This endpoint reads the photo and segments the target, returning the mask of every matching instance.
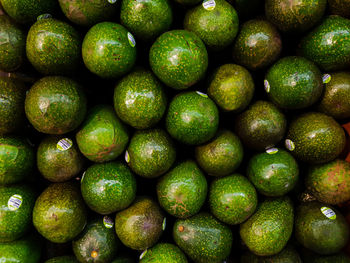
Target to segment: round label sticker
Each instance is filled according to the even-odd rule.
[[[265,90],[268,94],[270,91],[270,85],[268,81],[269,80],[264,80],[264,84]]]
[[[164,231],[166,227],[166,218],[164,218],[162,225],[162,230]]]
[[[23,200],[21,195],[15,194],[16,195],[12,195],[9,199],[8,202],[7,206],[8,205],[9,210],[14,211],[20,208],[21,205]]]
[[[128,151],[126,151],[125,154],[125,160],[128,164],[130,161],[130,157]]]
[[[52,15],[47,13],[45,14],[39,15],[37,18],[37,20],[48,19],[48,18],[52,18]]]
[[[202,92],[198,91],[196,91],[197,94],[203,97],[208,98],[208,95]]]
[[[326,207],[321,207],[321,212],[328,218],[332,220],[335,220],[336,219],[336,215],[334,211],[330,208]]]
[[[331,75],[329,74],[324,74],[322,78],[324,84],[326,84],[330,82],[331,80]]]
[[[139,258],[141,260],[147,253],[147,248],[146,250],[142,252]]]
[[[107,1],[111,4],[114,4],[118,1],[116,0],[109,0]]]
[[[72,140],[71,140],[68,138],[63,138],[65,139],[61,139],[57,144],[57,149],[61,151],[65,151],[71,148],[73,144]]]
[[[134,37],[133,36],[129,31],[127,34],[127,35],[129,42],[129,44],[133,47],[137,46],[136,45],[136,42]]]
[[[108,228],[112,228],[114,224],[113,220],[109,217],[108,216],[104,216],[103,221],[105,227]]]
[[[204,8],[205,9],[209,11],[211,11],[215,9],[216,5],[216,4],[215,0],[204,0],[202,4],[202,5]]]
[[[286,147],[289,151],[293,151],[295,149],[295,145],[293,141],[289,139],[286,139],[285,141],[285,145]]]
[[[279,151],[278,150],[277,148],[270,148],[266,150],[266,153],[271,154],[275,154]]]

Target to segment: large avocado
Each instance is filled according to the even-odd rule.
[[[153,247],[148,249],[144,252],[140,258],[140,263],[162,263],[166,262],[177,263],[186,263],[188,262],[186,257],[184,253],[175,245],[168,243],[159,243]]]

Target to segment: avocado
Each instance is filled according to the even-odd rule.
[[[39,145],[37,151],[37,166],[40,172],[44,178],[52,182],[62,182],[67,181],[78,175],[81,171],[83,167],[85,160],[80,152],[76,143],[72,139],[62,136],[51,135],[44,138]]]
[[[241,66],[233,64],[225,64],[216,69],[212,76],[207,92],[210,98],[214,100],[217,105],[225,112],[231,112],[235,113],[243,110],[250,104],[255,90],[253,78],[252,77],[248,70]]]
[[[120,15],[120,20],[122,25],[129,29],[138,39],[145,41],[152,41],[161,34],[169,30],[173,20],[173,14],[172,9],[168,0],[156,0],[146,1],[140,0],[136,1],[130,0],[122,0]]]
[[[167,172],[171,167],[175,161],[176,157],[176,150],[173,141],[165,131],[161,129],[148,129],[150,130],[137,131],[131,139],[126,154],[126,160],[130,168],[137,174],[143,177],[150,178],[155,178]]]
[[[149,197],[145,196],[137,197],[133,204],[125,210],[121,211],[116,214],[115,223],[116,227],[115,230],[118,237],[124,245],[135,250],[144,250],[156,244],[164,229],[165,222],[165,218],[162,211],[156,202]]]
[[[185,30],[173,30],[164,33],[158,37],[151,47],[149,54],[149,62],[152,70],[159,79],[169,87],[180,90],[188,88],[196,83],[204,77],[208,64],[208,54],[205,46],[201,39],[192,32]]]
[[[208,185],[205,177],[194,161],[189,160],[179,164],[164,176],[159,179],[156,187],[159,204],[168,213],[178,218],[186,218],[194,215],[199,212],[205,201],[207,194]]]
[[[258,201],[257,193],[254,187],[247,178],[239,174],[234,174],[213,181],[210,186],[209,199],[210,210],[213,215],[224,223],[232,225],[239,224],[245,221],[255,212]]]
[[[56,243],[64,243],[73,239],[82,231],[86,224],[87,218],[87,213],[84,202],[82,198],[78,187],[72,182],[66,182],[62,183],[54,183],[48,186],[40,195],[37,199],[33,211],[33,223],[38,232],[47,239]]]
[[[129,140],[128,130],[122,122],[118,118],[112,106],[108,105],[97,105],[90,110],[86,119],[76,135],[76,141],[81,152],[85,157],[94,162],[104,162],[116,159],[125,149]]]
[[[287,122],[285,117],[283,113],[274,105],[270,102],[264,101],[257,101],[252,104],[243,112],[236,117],[235,126],[235,131],[245,146],[255,150],[263,150],[271,147],[278,143],[284,137],[286,130],[287,126]]]
[[[184,28],[189,31],[193,32],[202,39],[208,48],[215,50],[221,50],[230,45],[234,40],[238,32],[239,26],[239,21],[237,12],[229,3],[224,0],[214,0],[209,4],[203,3],[187,11],[184,20]]]
[[[319,99],[322,94],[323,88],[322,76],[320,71],[314,63],[302,57],[292,56],[288,57],[284,57],[274,64],[268,71],[264,81],[265,89],[268,94],[269,99],[279,107],[286,109],[300,109],[308,107],[315,103]]]
[[[25,185],[13,185],[9,186],[0,186],[0,242],[8,242],[16,240],[20,238],[30,229],[32,222],[32,212],[35,202],[36,196],[33,190],[29,187]]]
[[[328,0],[328,2],[330,9],[331,14],[338,15],[348,18],[350,17],[350,0]]]
[[[175,96],[170,103],[166,117],[166,128],[170,135],[177,140],[183,143],[191,145],[198,145],[206,142],[213,138],[218,128],[219,120],[219,112],[217,107],[215,104],[207,95],[197,91],[190,91],[181,93]]]
[[[347,243],[349,236],[349,227],[343,215],[333,207],[326,204],[315,201],[303,203],[297,207],[295,219],[295,236],[300,244],[316,253],[323,255],[330,255],[339,252]]]
[[[230,228],[216,219],[210,214],[203,212],[187,219],[178,219],[173,226],[173,237],[176,244],[194,261],[200,263],[220,263],[230,255],[233,240],[233,236]]]
[[[282,196],[294,189],[298,182],[299,176],[299,171],[298,164],[292,155],[283,149],[275,148],[270,148],[265,152],[254,155],[250,160],[247,169],[247,175],[249,179],[254,185],[258,192],[266,196]]]
[[[117,114],[122,121],[137,129],[144,129],[152,127],[161,120],[165,112],[167,105],[167,99],[164,91],[163,86],[149,70],[138,69],[121,79],[116,86],[114,90],[114,107]]]
[[[246,244],[250,251],[259,256],[270,256],[279,253],[286,245],[292,234],[294,217],[294,210],[293,205],[289,197],[285,196],[283,197],[273,198],[269,198],[259,204],[256,212],[246,221],[240,225],[240,235],[244,243]]]
[[[243,159],[244,152],[242,143],[241,142],[237,135],[228,130],[219,130],[213,139],[207,143],[196,147],[195,150],[195,156],[196,160],[199,165],[208,175],[215,176],[225,176],[230,174],[236,170],[240,165]]]
[[[100,164],[94,164],[87,169],[81,180],[81,192],[86,204],[94,211],[100,214],[110,214],[128,207],[134,200],[136,193],[136,180],[129,168],[124,163],[117,161],[119,162],[111,162]]]
[[[76,256],[62,256],[58,257],[55,257],[50,259],[44,262],[47,263],[76,263],[80,262],[74,257]]]
[[[291,151],[292,155],[298,159],[305,162],[315,164],[325,163],[335,159],[342,151],[344,149],[346,141],[345,137],[345,133],[342,127],[332,118],[322,113],[309,112],[299,116],[290,123],[286,143],[287,148]]]
[[[136,261],[134,261],[131,257],[125,256],[118,256],[118,257],[114,259],[111,263],[136,263]]]
[[[140,263],[162,263],[166,262],[177,263],[186,263],[188,262],[186,257],[184,253],[175,245],[168,243],[158,243],[153,247],[148,249],[144,252],[140,258]]]
[[[35,129],[42,133],[53,134],[62,134],[75,130],[82,122],[86,114],[87,104],[86,96],[81,86],[75,81],[69,78],[58,76],[49,76],[40,79],[31,87],[26,96],[25,101],[25,112],[28,119]]]
[[[84,38],[82,46],[82,56],[86,67],[93,73],[102,78],[117,78],[129,72],[133,66],[136,60],[136,43],[132,34],[123,26],[119,24],[111,22],[102,22],[95,25],[89,29]]]
[[[304,262],[313,263],[350,263],[350,259],[349,256],[342,252],[340,252],[335,254],[326,256],[324,255],[320,255],[313,253],[309,255],[307,256],[309,257],[304,258]]]
[[[2,136],[0,139],[0,185],[12,184],[20,182],[29,177],[32,170],[34,166],[35,161],[35,157],[34,150],[25,138],[13,136]]]

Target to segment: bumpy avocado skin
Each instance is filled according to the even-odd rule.
[[[340,212],[326,204],[315,201],[303,203],[296,209],[295,223],[295,236],[300,244],[316,253],[323,255],[330,255],[339,252],[347,243],[349,236],[349,227],[344,217]],[[335,214],[335,218],[329,218],[321,212],[322,206],[332,210]]]
[[[76,258],[75,256],[62,256],[58,257],[52,258],[44,262],[47,263],[77,263],[79,262]]]
[[[224,111],[229,112],[233,112],[235,113],[241,111],[247,107],[251,101],[254,93],[255,88],[254,81],[251,75],[248,70],[241,66],[233,64],[226,64],[219,67],[213,74],[207,91],[210,98],[214,100],[217,105]]]
[[[325,163],[335,159],[342,151],[344,149],[346,141],[344,129],[332,118],[322,113],[310,112],[299,116],[295,120],[290,123],[289,130],[286,137],[294,143],[295,149],[291,148],[291,152],[293,156],[300,160],[308,163],[317,164]]]
[[[33,211],[33,223],[38,232],[47,239],[55,243],[64,243],[73,239],[82,231],[86,224],[87,218],[87,213],[84,202],[82,198],[78,187],[71,182],[66,182],[62,183],[56,183],[52,184],[45,189],[37,199]]]
[[[152,127],[161,120],[165,112],[167,105],[167,100],[163,86],[150,71],[141,69],[139,69],[129,74],[119,81],[114,90],[114,107],[118,116],[126,123],[137,129],[144,129]]]
[[[146,254],[141,258],[140,263],[161,263],[165,262],[180,263],[186,263],[188,262],[186,257],[184,253],[175,245],[168,243],[158,243],[158,244],[151,248],[147,250]]]
[[[303,262],[300,257],[299,253],[291,245],[287,245],[282,251],[277,254],[272,256],[262,257],[256,255],[249,251],[245,252],[242,256],[240,262],[243,263],[301,263]]]
[[[173,226],[173,237],[176,244],[194,261],[200,263],[218,263],[227,258],[231,251],[233,239],[232,233],[230,228],[216,219],[211,215],[207,213],[201,213],[199,214],[187,219],[178,219]]]
[[[80,151],[85,157],[94,162],[104,162],[116,159],[125,149],[129,140],[128,130],[117,116],[112,106],[108,105],[98,105],[92,108],[80,129],[76,134],[76,138]]]
[[[350,1],[348,0],[328,0],[328,2],[330,9],[331,14],[338,15],[348,18],[350,17]]]
[[[126,165],[120,162],[108,162],[110,163],[96,164],[89,167],[85,173],[81,181],[81,192],[86,204],[94,211],[100,214],[110,214],[123,209],[129,206],[135,198],[136,192],[136,181],[134,176]]]
[[[293,205],[288,196],[283,197],[267,199],[260,204],[255,214],[254,214],[246,221],[240,225],[240,235],[243,241],[253,253],[259,256],[270,256],[279,253],[286,245],[292,233],[294,217],[294,210]]]
[[[205,45],[199,37],[193,33],[186,30],[173,30],[164,33],[154,42],[150,50],[149,57],[150,66],[152,70],[159,79],[168,86],[175,89],[186,89],[193,85],[203,78],[208,66],[208,54]]]
[[[130,168],[137,174],[143,177],[150,178],[155,178],[167,172],[176,160],[176,151],[174,143],[170,136],[162,129],[149,129],[151,130],[138,131],[134,134],[127,149],[126,160]]]
[[[165,175],[161,177],[157,184],[157,196],[161,207],[170,214],[178,218],[187,218],[196,214],[199,212],[205,201],[207,194],[208,187],[206,179],[204,175],[200,170],[194,161],[186,161],[181,163]]]

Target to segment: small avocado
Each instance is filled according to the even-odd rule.
[[[124,245],[135,250],[144,250],[156,244],[164,229],[165,225],[165,218],[162,211],[156,202],[149,197],[143,196],[141,197],[137,197],[133,204],[125,210],[121,211],[116,214],[115,223],[116,227],[115,228],[116,234]]]
[[[153,247],[148,249],[144,252],[140,258],[140,263],[162,263],[166,262],[177,263],[186,263],[188,262],[186,257],[184,253],[175,245],[168,243],[159,243]]]
[[[230,228],[216,219],[210,214],[203,212],[187,219],[178,219],[173,226],[173,237],[176,244],[194,261],[200,263],[220,263],[230,255],[233,240],[233,236]]]
[[[130,168],[137,174],[143,177],[150,178],[155,178],[167,172],[171,167],[175,161],[176,157],[176,151],[174,143],[170,136],[162,129],[148,129],[150,130],[138,131],[136,132],[131,139],[126,154],[126,160]]]
[[[292,234],[294,218],[294,210],[293,205],[289,197],[285,196],[284,197],[274,198],[270,198],[260,203],[256,212],[246,221],[240,225],[240,235],[244,243],[246,244],[250,251],[259,256],[271,256],[280,252],[286,245]]]
[[[26,95],[25,104],[25,112],[28,119],[35,129],[42,133],[53,134],[62,134],[75,130],[82,122],[86,114],[87,106],[87,101],[86,96],[81,86],[75,81],[69,78],[58,76],[48,76],[50,77],[45,77],[35,82]]]
[[[107,162],[109,163],[98,164],[94,164],[88,168],[81,180],[81,192],[86,204],[94,211],[102,215],[110,214],[123,209],[129,206],[135,198],[136,192],[136,181],[134,176],[126,165],[121,162]]]
[[[47,263],[79,263],[79,262],[76,258],[75,256],[58,256],[60,257],[55,257],[50,259],[44,262]]]
[[[347,243],[349,236],[349,227],[343,215],[334,208],[326,204],[315,201],[303,203],[296,208],[295,225],[295,236],[300,244],[316,253],[323,255],[330,255],[339,252]]]
[[[157,184],[157,194],[159,203],[162,208],[170,214],[178,218],[186,218],[194,215],[199,212],[205,201],[207,194],[208,185],[205,177],[194,161],[189,160],[179,164],[164,176],[160,178]]]
[[[56,243],[65,243],[75,238],[85,227],[87,219],[87,213],[84,202],[82,198],[78,187],[72,182],[66,182],[62,183],[53,183],[46,188],[37,199],[33,211],[33,223],[38,232],[47,239]]]
[[[348,18],[350,17],[350,0],[328,0],[328,2],[330,9],[331,14],[337,15]]]
[[[117,116],[112,106],[108,105],[97,105],[91,109],[85,121],[76,135],[76,141],[81,152],[85,157],[94,162],[104,162],[116,159],[125,149],[129,140],[128,130]]]
[[[340,252],[333,255],[321,255],[314,253],[311,254],[307,257],[303,258],[304,262],[313,263],[350,263],[350,259],[349,256],[342,252]]]
[[[201,39],[194,33],[186,30],[173,30],[164,33],[156,39],[150,50],[149,57],[149,62],[152,70],[159,79],[169,87],[180,90],[182,89],[186,89],[193,85],[203,78],[208,66],[208,54],[205,46]]]

